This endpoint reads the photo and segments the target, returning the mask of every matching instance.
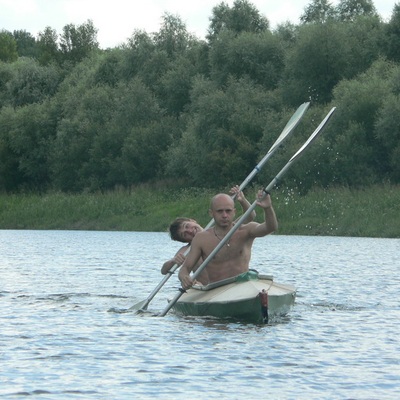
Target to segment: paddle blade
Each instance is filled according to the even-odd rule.
[[[326,116],[308,139],[302,146],[292,157],[290,161],[291,162],[298,158],[303,154],[305,149],[315,140],[317,136],[319,136],[335,111],[337,107],[333,107],[330,111]]]
[[[137,313],[147,310],[148,304],[149,304],[148,300],[144,300],[140,302],[135,304],[128,309],[128,311],[135,312],[139,312]]]
[[[298,108],[287,123],[280,135],[275,142],[269,151],[269,153],[273,153],[277,147],[279,147],[284,141],[293,131],[297,126],[310,105],[310,102],[306,102],[299,106]]]

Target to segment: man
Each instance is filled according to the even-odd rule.
[[[203,229],[194,219],[180,217],[174,220],[171,224],[169,228],[171,239],[187,244],[179,249],[173,258],[164,263],[161,269],[161,273],[164,275],[175,265],[181,266],[185,260],[185,256],[184,254],[188,249],[195,235],[199,232],[203,231]],[[236,195],[236,199],[241,205],[244,213],[250,208],[250,204],[244,195],[242,191],[239,190],[239,186],[237,185],[232,187],[230,191],[231,195]],[[248,218],[247,222],[251,222],[255,218],[256,214],[254,210]],[[202,282],[201,278],[198,276],[198,280]]]
[[[250,222],[246,224],[242,224],[219,251],[211,260],[203,271],[207,272],[208,283],[214,282],[238,275],[244,272],[248,271],[251,254],[252,245],[255,238],[265,236],[277,230],[278,224],[269,194],[265,194],[261,189],[257,195],[257,205],[264,209],[265,218],[263,223]],[[190,250],[181,268],[178,276],[184,289],[190,288],[194,282],[189,274],[198,267],[199,260],[205,260],[209,255],[232,228],[234,224],[235,212],[234,203],[230,196],[223,194],[218,194],[212,198],[209,211],[215,222],[214,227],[198,232],[192,240]],[[205,284],[204,279],[200,282]]]

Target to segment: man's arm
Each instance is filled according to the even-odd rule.
[[[166,275],[171,268],[175,265],[181,266],[184,263],[185,259],[184,253],[188,247],[189,246],[183,246],[175,255],[173,258],[169,260],[164,263],[161,269],[161,274]]]
[[[190,274],[196,266],[201,256],[201,249],[199,244],[200,240],[200,236],[202,236],[202,232],[200,232],[192,239],[190,250],[184,262],[181,267],[179,272],[178,277],[181,282],[182,286],[185,290],[190,288],[194,283],[190,275]]]
[[[278,223],[275,212],[273,208],[271,199],[269,194],[266,194],[264,198],[263,197],[265,193],[261,190],[257,194],[258,201],[257,199],[257,205],[263,208],[265,218],[263,224],[254,224],[250,232],[251,235],[255,237],[262,237],[267,235],[277,230],[278,228]]]

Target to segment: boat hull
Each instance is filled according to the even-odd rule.
[[[212,284],[205,287],[195,286],[182,295],[173,307],[176,313],[189,316],[208,316],[225,319],[232,319],[250,323],[265,323],[273,317],[286,315],[293,305],[295,300],[296,290],[293,286],[274,282],[272,277],[260,275],[252,271],[233,278]],[[267,293],[267,305],[262,301],[263,297],[259,293]]]

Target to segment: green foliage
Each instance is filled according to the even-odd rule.
[[[0,34],[0,61],[7,62],[11,62],[16,61],[18,57],[17,48],[17,44],[11,33],[7,31],[1,29]]]
[[[13,65],[8,63],[2,62],[0,60],[0,108],[4,106],[9,105],[12,103],[13,99],[10,95],[10,93],[8,87],[9,82],[11,81],[14,75],[14,71],[12,66]]]
[[[394,5],[393,13],[389,22],[385,27],[385,44],[387,56],[390,60],[392,60],[396,62],[400,62],[400,2]]]
[[[97,30],[94,26],[92,21],[88,20],[87,22],[78,26],[71,24],[64,26],[63,33],[60,37],[60,47],[64,57],[64,62],[69,62],[74,64],[84,59],[94,50],[98,49],[97,34]]]
[[[383,148],[383,153],[384,155],[381,160],[386,168],[386,175],[388,180],[391,175],[393,182],[400,182],[400,166],[399,162],[400,156],[400,99],[398,94],[391,93],[384,98],[376,120],[375,128],[376,132],[376,136]],[[396,79],[399,79],[400,68],[397,68],[397,74]]]
[[[304,23],[324,23],[331,19],[335,16],[335,12],[334,8],[330,2],[326,0],[312,0],[306,7],[303,14],[300,16],[300,20]]]
[[[38,48],[36,40],[30,33],[23,30],[17,30],[13,32],[13,36],[16,42],[18,55],[20,57],[25,57],[38,58]]]
[[[344,21],[355,21],[358,17],[363,16],[372,16],[374,17],[378,16],[375,6],[371,0],[341,0],[338,5],[336,10],[339,20]]]
[[[166,232],[170,223],[178,216],[187,216],[195,219],[204,227],[209,221],[208,209],[210,199],[217,192],[188,186],[182,189],[142,185],[126,190],[116,190],[104,193],[65,194],[52,192],[41,195],[36,194],[0,195],[0,229],[70,229],[136,231],[157,231]],[[279,222],[279,229],[276,234],[295,235],[354,236],[400,238],[400,221],[398,217],[398,205],[400,201],[400,186],[377,185],[369,188],[357,190],[346,187],[338,187],[327,189],[315,188],[305,195],[288,188],[284,188],[271,192],[273,203]],[[250,201],[255,197],[255,191],[249,190],[245,193]],[[257,220],[262,221],[262,212],[257,209]]]
[[[246,0],[235,0],[232,7],[223,2],[213,8],[213,14],[210,20],[209,34],[206,38],[211,42],[217,39],[220,34],[225,30],[231,31],[237,34],[244,32],[261,33],[269,28],[269,21],[264,17],[260,13],[251,3]]]
[[[299,30],[296,45],[288,52],[285,73],[285,77],[282,85],[285,99],[288,104],[295,105],[309,99],[315,102],[322,103],[326,103],[330,101],[332,96],[332,90],[344,75],[348,62],[348,58],[352,49],[348,46],[347,37],[344,30],[337,24],[330,22],[323,24],[312,24],[302,26]]]
[[[261,86],[256,85],[247,79],[237,80],[231,79],[225,90],[215,88],[212,82],[199,79],[194,86],[190,111],[191,118],[186,131],[179,143],[175,144],[168,159],[167,169],[173,174],[179,173],[197,184],[214,187],[227,182],[233,183],[234,176],[243,176],[243,171],[247,171],[249,165],[253,165],[257,154],[257,148],[256,144],[262,136],[265,122],[265,116],[270,106],[270,100],[268,95]]]
[[[192,87],[192,80],[197,71],[196,66],[192,64],[188,58],[184,57],[179,57],[175,62],[171,63],[170,67],[164,74],[160,80],[157,90],[162,106],[166,109],[168,113],[177,117],[183,112],[185,107],[190,101],[190,91]]]
[[[328,189],[315,188],[305,195],[287,188],[277,191],[272,194],[274,205],[279,221],[279,234],[315,235],[334,236],[352,236],[400,238],[400,221],[397,215],[400,192],[398,186],[381,184],[361,189],[357,189],[341,186]]]
[[[123,75],[122,66],[124,59],[124,54],[122,50],[117,48],[115,49],[109,50],[103,54],[99,55],[97,59],[98,61],[98,65],[93,77],[94,83],[96,85],[108,85],[114,87],[123,79]]]
[[[366,71],[377,59],[384,55],[383,42],[384,44],[384,27],[378,16],[359,16],[356,22],[339,24],[339,28],[343,29],[346,42],[346,48],[347,64],[343,69],[342,77],[346,79],[354,78],[359,74]]]
[[[267,91],[276,88],[281,77],[284,65],[284,55],[283,50],[277,38],[271,32],[267,31],[257,34],[247,32],[243,32],[235,35],[230,31],[224,31],[219,36],[219,40],[215,42],[210,51],[210,57],[211,77],[221,85],[225,85],[230,76],[239,78],[247,76],[255,82],[264,86]]]
[[[47,65],[53,63],[60,64],[61,60],[58,47],[58,36],[56,31],[50,27],[46,27],[44,31],[39,33],[38,38],[38,50],[39,54],[38,59],[39,63],[43,65]]]
[[[19,107],[30,104],[42,102],[56,93],[61,78],[59,70],[54,65],[42,66],[35,60],[30,58],[20,58],[13,66],[13,77],[7,81],[7,88],[9,93],[10,103],[15,107]]]
[[[7,190],[14,190],[20,188],[25,188],[37,190],[45,190],[48,186],[49,182],[48,169],[48,161],[50,145],[52,141],[55,130],[56,118],[56,111],[48,102],[33,104],[18,109],[3,108],[0,113],[0,139],[2,143],[2,153],[6,160],[6,164],[2,165],[4,177],[4,185]],[[8,165],[10,169],[4,168]]]
[[[163,15],[163,21],[161,25],[160,31],[153,34],[153,40],[157,49],[167,52],[169,58],[174,58],[176,55],[185,53],[189,44],[194,38],[188,33],[185,25],[179,17],[167,13]]]
[[[307,6],[300,25],[286,23],[271,32],[268,20],[247,0],[235,0],[232,6],[222,3],[213,8],[207,40],[200,40],[189,33],[179,16],[164,14],[160,30],[153,33],[135,31],[127,43],[113,49],[98,49],[97,30],[90,20],[79,26],[67,24],[60,35],[49,26],[35,38],[27,31],[1,32],[0,41],[0,95],[0,191],[53,190],[71,192],[96,192],[166,181],[174,187],[194,186],[215,188],[236,183],[246,176],[271,146],[296,108],[305,101],[311,100],[312,105],[295,132],[254,181],[255,185],[268,182],[306,140],[329,110],[336,105],[337,110],[325,132],[308,153],[285,178],[285,183],[303,194],[317,186],[326,188],[334,185],[363,186],[382,181],[399,183],[399,111],[400,79],[398,49],[399,6],[395,6],[389,23],[382,21],[370,0],[342,0],[334,7],[328,1],[314,0]]]
[[[394,76],[398,77],[398,68],[389,62],[378,61],[365,73],[360,75],[357,79],[341,82],[334,91],[335,101],[340,111],[341,118],[333,122],[338,134],[332,145],[337,152],[338,161],[336,165],[341,176],[339,182],[351,185],[363,185],[390,179],[391,174],[388,170],[388,160],[392,159],[392,148],[387,146],[388,141],[395,142],[399,134],[395,131],[387,132],[383,135],[384,125],[388,123],[384,116],[387,111],[383,112],[381,108],[394,103],[388,103],[387,97],[391,90],[391,82],[394,81]],[[379,123],[382,130],[378,137],[376,129],[376,123],[378,115],[382,115]]]
[[[306,6],[303,14],[301,15],[300,20],[304,23],[325,23],[330,20],[336,20],[344,22],[352,22],[361,17],[378,17],[375,6],[371,0],[340,0],[337,6],[333,6],[332,3],[326,0],[312,0],[310,4]]]

